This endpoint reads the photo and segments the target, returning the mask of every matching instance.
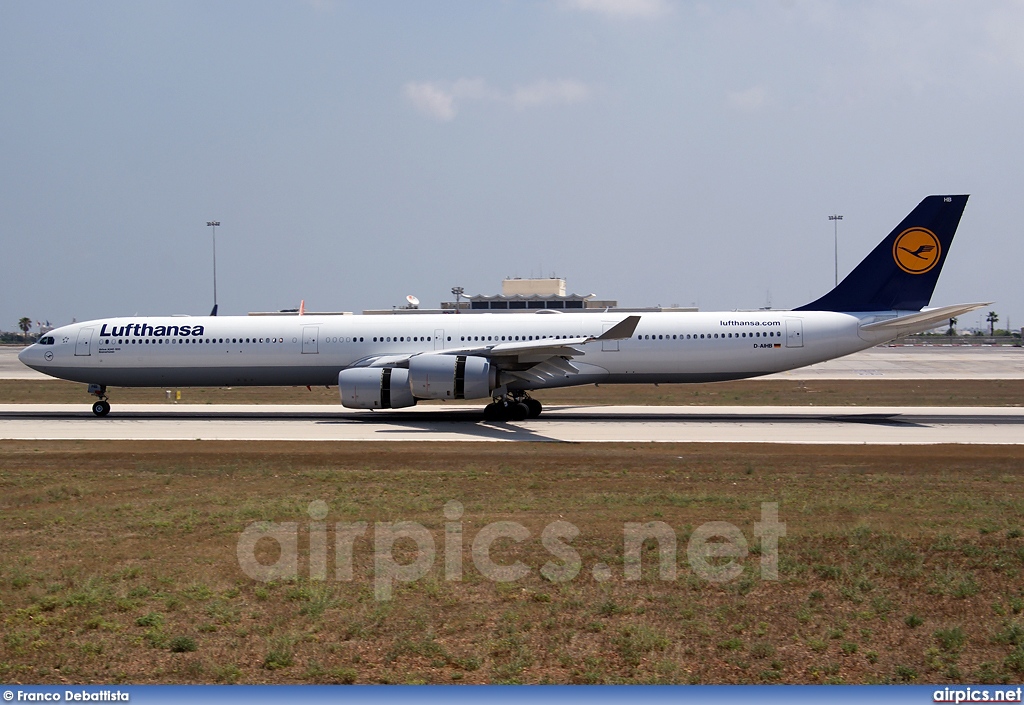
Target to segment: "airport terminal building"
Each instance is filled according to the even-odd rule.
[[[387,309],[362,311],[366,315],[432,313],[520,313],[532,310],[550,309],[571,312],[600,312],[612,309],[623,312],[696,311],[695,307],[668,307],[620,308],[616,300],[599,299],[594,293],[586,294],[567,293],[566,280],[562,278],[516,278],[503,279],[500,294],[474,294],[458,297],[453,301],[440,302],[440,309],[424,309],[417,306],[410,306]]]

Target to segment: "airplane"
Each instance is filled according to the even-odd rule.
[[[768,375],[848,355],[906,334],[922,332],[991,302],[927,307],[969,196],[928,196],[835,288],[809,304],[790,310],[624,313],[613,311],[574,313],[545,309],[527,313],[431,314],[400,316],[320,316],[303,311],[303,315],[105,318],[53,329],[18,355],[23,364],[53,377],[85,383],[94,397],[93,412],[101,418],[110,412],[107,387],[224,386],[338,386],[342,406],[371,410],[409,408],[422,400],[491,399],[484,409],[485,420],[520,420],[540,416],[542,404],[530,396],[532,390],[590,384],[687,383],[732,380]]]

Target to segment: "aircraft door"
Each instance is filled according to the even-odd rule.
[[[786,319],[786,347],[793,348],[803,347],[803,339],[802,320],[798,319]]]
[[[75,351],[75,356],[91,356],[91,346],[93,334],[95,329],[91,327],[81,329],[77,339]]]
[[[601,350],[604,351],[619,351],[619,339],[613,340],[603,340]],[[617,322],[607,322],[602,324],[602,332],[606,332],[617,324]]]
[[[304,326],[303,330],[302,349],[303,354],[318,354],[318,326]]]
[[[435,329],[434,334],[434,349],[439,350],[444,349],[444,329]]]

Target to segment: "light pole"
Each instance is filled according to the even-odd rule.
[[[828,216],[829,220],[834,221],[834,240],[835,262],[835,286],[838,286],[838,238],[837,234],[838,222],[843,219],[843,216],[837,214]]]
[[[207,226],[212,227],[213,231],[213,284],[214,304],[210,316],[216,316],[218,311],[216,277],[216,227],[220,225],[220,221],[207,221]]]
[[[461,297],[464,293],[464,288],[459,286],[451,288],[452,294],[456,296],[456,314],[460,313],[460,301]]]

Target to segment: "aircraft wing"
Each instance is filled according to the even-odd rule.
[[[552,357],[571,357],[584,354],[577,346],[596,341],[617,340],[631,338],[640,320],[640,316],[629,316],[599,336],[582,336],[573,338],[553,339],[549,338],[531,341],[506,342],[479,348],[471,348],[468,352],[463,350],[441,351],[446,354],[458,354],[477,355],[494,360],[505,358],[513,358],[520,362],[540,361]]]
[[[415,355],[461,355],[487,358],[501,370],[510,372],[522,378],[538,381],[557,376],[566,376],[578,372],[569,360],[585,353],[578,347],[591,342],[631,338],[640,322],[640,316],[629,316],[598,336],[582,336],[562,339],[546,338],[530,341],[504,342],[478,346],[470,346],[419,353]],[[414,355],[384,355],[361,360],[353,367],[408,367],[408,361]]]

